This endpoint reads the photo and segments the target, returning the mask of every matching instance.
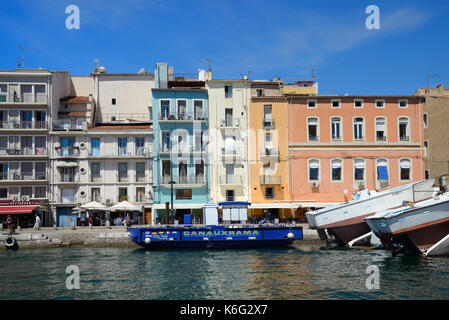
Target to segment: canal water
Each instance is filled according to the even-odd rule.
[[[77,248],[0,250],[0,299],[184,299],[233,299],[449,299],[449,258],[393,257],[389,252],[381,250],[368,250],[359,248],[327,249],[320,244],[301,244],[283,248],[236,250],[188,250],[148,251],[132,248]],[[78,266],[80,273],[80,288],[76,290],[66,289],[66,268],[71,265]],[[379,271],[379,289],[366,289],[367,278],[374,275],[367,271],[368,266],[376,266]]]

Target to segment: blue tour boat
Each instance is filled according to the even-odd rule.
[[[302,227],[300,226],[281,224],[246,224],[247,216],[247,208],[250,203],[244,202],[228,201],[230,202],[221,202],[217,204],[209,202],[203,208],[204,225],[157,225],[136,227],[130,228],[130,237],[134,242],[147,248],[173,248],[182,247],[186,248],[190,247],[195,248],[231,248],[252,247],[275,246],[292,244],[296,240],[300,240],[303,238]],[[223,206],[223,219],[224,224],[219,224],[218,206]],[[236,221],[241,222],[238,224],[231,224]]]

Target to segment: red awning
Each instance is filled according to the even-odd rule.
[[[5,214],[3,215],[12,214],[30,214],[35,208],[40,207],[35,205],[31,205],[29,206],[0,206],[0,215]]]

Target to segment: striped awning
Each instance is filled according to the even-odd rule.
[[[30,205],[28,206],[0,206],[0,215],[17,214],[31,214],[34,209],[40,206],[36,205]]]

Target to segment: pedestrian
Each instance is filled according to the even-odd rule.
[[[37,213],[35,219],[35,224],[37,228],[39,228],[41,223],[41,220],[39,215]]]
[[[9,230],[10,234],[13,234],[15,229],[14,226],[14,220],[12,216],[10,215],[8,215],[7,218],[6,223],[7,221],[7,226]]]

